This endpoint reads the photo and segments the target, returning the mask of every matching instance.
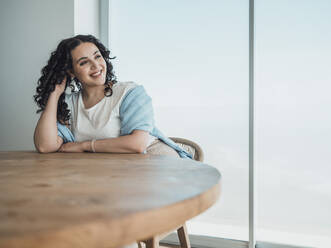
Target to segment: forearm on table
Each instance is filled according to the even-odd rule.
[[[63,142],[61,138],[57,135],[57,124],[56,126],[57,118],[57,105],[59,97],[55,94],[51,94],[49,98],[45,109],[42,113],[38,121],[34,134],[34,143],[37,150],[42,153],[53,152],[57,151]]]
[[[129,135],[121,136],[116,138],[104,139],[94,141],[94,146],[95,152],[121,153],[143,153],[146,149],[148,144],[149,136],[148,132],[143,131],[139,130],[135,130]],[[92,149],[92,141],[83,141],[84,150],[89,152],[93,152]]]

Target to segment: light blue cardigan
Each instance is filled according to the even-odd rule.
[[[185,158],[191,158],[192,160],[192,155],[187,152],[170,139],[162,134],[161,131],[156,128],[154,124],[154,116],[151,97],[147,95],[143,86],[138,86],[129,90],[124,97],[121,105],[119,110],[120,114],[121,125],[120,134],[121,136],[131,134],[135,130],[142,130],[148,132],[157,138],[177,151],[180,157]],[[71,142],[75,142],[75,138],[71,131],[64,125],[63,125],[58,122],[57,121],[58,135],[63,139],[64,143]]]

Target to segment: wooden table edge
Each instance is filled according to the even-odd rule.
[[[176,203],[159,208],[138,212],[110,222],[103,220],[91,222],[56,231],[52,231],[52,233],[42,232],[33,237],[25,236],[19,238],[5,239],[0,240],[0,247],[13,248],[31,247],[35,248],[40,247],[54,248],[91,247],[106,247],[111,248],[133,243],[137,240],[144,240],[156,235],[168,232],[173,230],[187,221],[203,212],[209,208],[219,199],[221,191],[221,176],[216,184],[206,191],[200,194]],[[145,228],[155,230],[146,237]],[[161,226],[156,219],[164,219],[163,223]],[[177,218],[168,218],[170,214],[174,214]],[[113,240],[121,240],[121,243],[113,242]],[[136,240],[132,240],[132,237],[136,237]],[[132,218],[136,218],[133,223]],[[122,233],[123,229],[126,232]]]

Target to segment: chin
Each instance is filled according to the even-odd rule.
[[[105,79],[103,80],[102,80],[100,84],[103,85],[105,85],[106,81],[106,79]]]
[[[105,84],[105,79],[101,79],[94,81],[93,84],[100,86]]]

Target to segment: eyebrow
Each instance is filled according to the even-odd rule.
[[[87,57],[82,57],[78,59],[76,63],[80,63],[78,62],[84,59],[87,59]],[[99,52],[101,51],[98,50],[94,52],[93,55],[94,55]]]

